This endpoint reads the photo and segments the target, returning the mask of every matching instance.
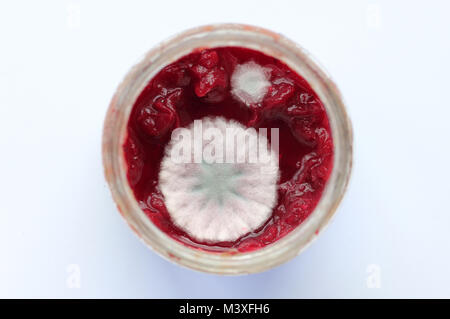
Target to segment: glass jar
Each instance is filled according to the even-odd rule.
[[[125,220],[143,242],[164,257],[182,266],[201,271],[219,274],[242,274],[259,272],[269,269],[289,260],[305,249],[317,236],[329,222],[342,198],[347,187],[352,165],[352,128],[341,96],[336,86],[305,50],[279,34],[253,26],[234,24],[218,24],[199,27],[184,32],[160,44],[145,55],[143,59],[130,70],[113,97],[105,119],[102,146],[105,175],[118,209]],[[238,46],[258,50],[282,61],[308,81],[311,86],[323,103],[328,115],[334,143],[334,160],[332,172],[323,192],[322,196],[315,209],[307,219],[295,229],[285,236],[272,244],[255,251],[249,252],[218,253],[199,250],[182,244],[171,238],[155,226],[140,208],[128,183],[126,175],[126,164],[122,146],[126,137],[128,119],[135,101],[148,82],[165,66],[198,48],[220,47],[221,46]]]

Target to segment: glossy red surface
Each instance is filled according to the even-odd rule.
[[[269,245],[288,233],[300,224],[311,214],[318,202],[332,169],[333,144],[327,116],[322,103],[306,81],[279,60],[256,51],[239,47],[222,47],[205,50],[198,50],[163,68],[148,84],[138,98],[133,108],[128,125],[128,136],[123,146],[127,167],[128,180],[141,207],[148,217],[163,231],[173,238],[187,245],[210,251],[250,251]],[[171,222],[170,216],[165,207],[163,196],[158,187],[158,174],[165,147],[174,128],[188,126],[192,121],[207,116],[220,116],[237,121],[249,127],[278,128],[280,140],[279,152],[280,156],[279,162],[281,176],[278,187],[278,201],[269,220],[261,227],[233,242],[205,243],[197,242]],[[246,106],[230,94],[230,79],[236,65],[252,61],[270,70],[270,87],[262,102],[256,105]]]

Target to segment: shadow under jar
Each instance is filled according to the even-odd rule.
[[[328,76],[301,47],[280,35],[267,30],[251,26],[234,24],[221,24],[200,27],[184,32],[152,49],[128,74],[115,93],[106,116],[103,135],[103,160],[105,175],[120,212],[135,233],[148,245],[161,255],[178,264],[200,271],[222,274],[240,274],[260,272],[276,266],[296,256],[314,239],[329,222],[343,196],[350,176],[352,160],[352,134],[351,125],[339,92]],[[212,242],[203,240],[172,221],[159,186],[159,170],[173,131],[176,127],[188,127],[194,121],[209,116],[219,116],[236,122],[245,127],[280,127],[279,174],[274,204],[267,219],[260,225],[234,240]],[[247,78],[259,81],[263,95],[258,99],[247,98],[236,89]],[[181,66],[183,72],[168,73],[167,69]],[[172,82],[169,90],[164,87],[168,77]],[[315,114],[313,123],[310,114]],[[147,159],[141,162],[140,156]]]

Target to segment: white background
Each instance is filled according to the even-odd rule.
[[[176,1],[8,1],[0,6],[0,297],[211,297],[365,297],[450,297],[450,190],[449,116],[450,34],[449,3],[444,1],[260,1]],[[223,277],[199,273],[171,264],[145,247],[124,223],[114,205],[103,176],[100,149],[103,119],[113,93],[126,72],[146,51],[165,38],[190,27],[213,22],[238,22],[258,25],[280,32],[299,43],[315,56],[334,78],[343,94],[353,121],[355,141],[354,170],[349,190],[334,220],[313,245],[297,258],[275,269],[260,274],[236,277]],[[81,288],[70,288],[67,281],[79,268]],[[378,289],[366,284],[373,274],[381,281]]]

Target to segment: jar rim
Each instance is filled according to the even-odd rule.
[[[106,115],[103,131],[102,149],[104,172],[113,197],[122,216],[137,236],[148,246],[165,258],[180,265],[200,271],[221,274],[241,274],[265,271],[289,260],[297,255],[307,247],[329,223],[342,199],[349,181],[352,165],[352,127],[341,95],[337,87],[324,70],[303,48],[280,34],[258,27],[240,24],[212,24],[187,30],[161,43],[149,51],[128,73],[115,92]],[[126,129],[130,113],[136,99],[151,79],[165,66],[198,48],[209,48],[223,46],[238,46],[257,50],[275,57],[285,63],[307,81],[323,103],[329,120],[334,147],[333,168],[319,201],[309,217],[289,233],[271,244],[254,251],[246,252],[213,252],[200,250],[183,244],[171,238],[152,223],[139,206],[126,177],[125,159],[122,147],[126,137]]]

